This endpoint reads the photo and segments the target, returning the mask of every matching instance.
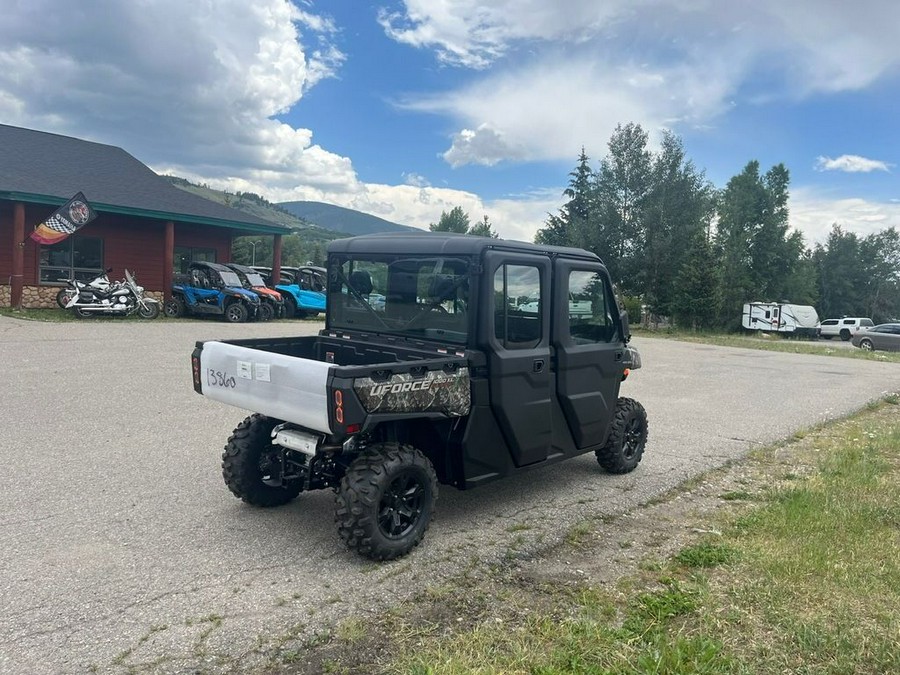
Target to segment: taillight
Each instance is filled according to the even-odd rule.
[[[335,421],[339,424],[343,424],[344,419],[343,408],[343,399],[341,390],[335,390],[334,393],[335,417]]]
[[[192,365],[193,385],[196,392],[202,393],[201,381],[201,377],[200,373],[201,367],[200,360],[199,356],[192,356]]]

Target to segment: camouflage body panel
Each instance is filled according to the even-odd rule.
[[[355,392],[367,413],[395,413],[438,412],[454,417],[467,415],[470,411],[471,402],[470,381],[468,368],[462,367],[451,373],[440,371],[429,371],[423,376],[414,377],[408,373],[393,374],[389,379],[377,381],[367,377],[354,379],[353,387]]]

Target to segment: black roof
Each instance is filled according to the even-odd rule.
[[[143,217],[205,224],[262,233],[287,233],[288,227],[253,216],[179,189],[121,148],[60,135],[0,124],[0,199],[55,205],[61,205],[80,191],[98,212],[121,213]]]
[[[445,255],[479,255],[487,249],[503,250],[513,252],[563,256],[600,261],[599,257],[589,251],[579,248],[539,245],[524,242],[453,233],[437,233],[421,231],[416,232],[382,233],[335,240],[328,244],[328,253],[350,253]]]
[[[191,261],[189,264],[189,268],[205,268],[214,270],[220,272],[235,272],[232,269],[224,264],[207,261]]]
[[[240,272],[244,274],[260,274],[259,270],[247,265],[242,264],[238,263],[230,262],[225,265],[231,269]]]

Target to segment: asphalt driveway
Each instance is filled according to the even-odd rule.
[[[446,580],[469,563],[501,559],[521,536],[528,551],[560,542],[572,526],[584,519],[626,511],[699,473],[801,429],[848,413],[887,393],[900,391],[900,364],[895,364],[636,339],[645,365],[623,385],[623,393],[641,400],[650,415],[650,439],[643,464],[630,476],[606,476],[590,455],[463,493],[442,487],[436,517],[423,544],[405,559],[377,566],[345,550],[334,529],[331,492],[308,493],[286,507],[267,511],[248,507],[232,497],[221,480],[219,461],[225,438],[246,413],[199,397],[191,388],[189,356],[195,340],[315,332],[321,325],[311,322],[238,325],[194,321],[39,323],[0,317],[0,361],[4,366],[5,385],[0,414],[4,431],[0,444],[0,673],[28,673],[144,670],[154,672],[222,671],[258,665],[282,638],[292,635],[308,636],[350,616],[367,615]]]

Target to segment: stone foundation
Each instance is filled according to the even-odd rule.
[[[22,296],[22,308],[29,309],[52,308],[57,308],[56,300],[56,296],[60,289],[60,286],[24,286]],[[0,285],[0,307],[11,307],[11,287],[8,285]],[[163,301],[163,293],[155,291],[145,291],[145,296],[157,299],[161,304]]]

